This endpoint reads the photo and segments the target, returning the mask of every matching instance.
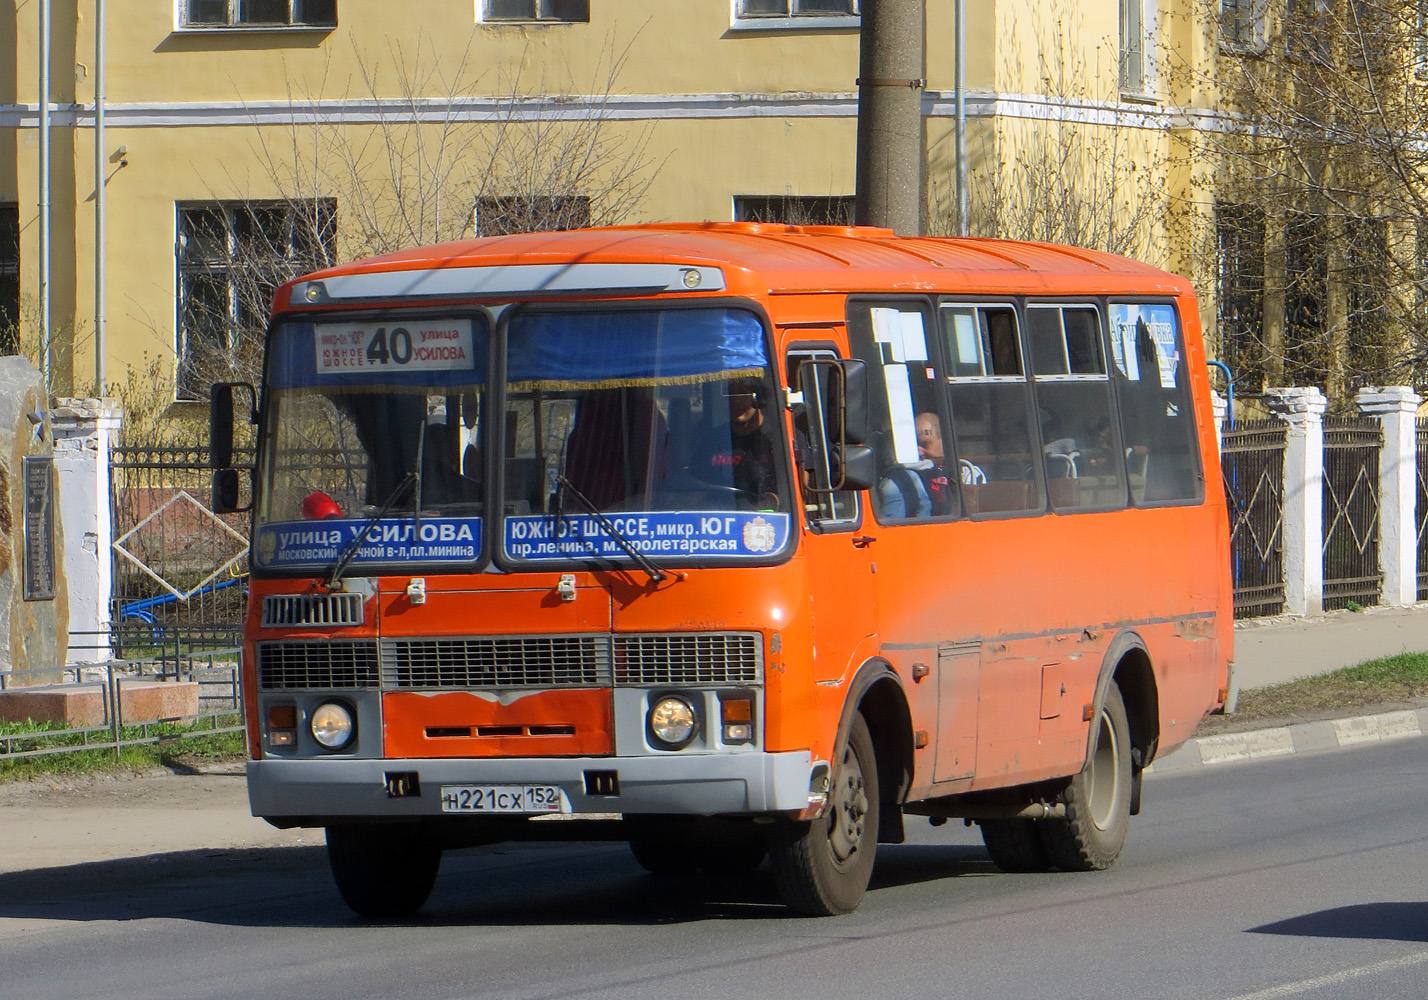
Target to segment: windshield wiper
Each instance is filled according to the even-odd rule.
[[[556,474],[557,487],[554,516],[558,524],[563,515],[563,494],[567,490],[577,501],[617,543],[621,548],[649,577],[652,583],[658,584],[668,579],[668,575],[658,568],[645,556],[634,548],[625,534],[603,515],[596,505],[577,488],[563,474]]]
[[[399,482],[385,503],[371,516],[338,556],[324,583],[325,589],[330,591],[336,588],[346,569],[356,555],[374,527],[393,510],[409,486],[419,485],[419,476],[409,471],[404,478]]]

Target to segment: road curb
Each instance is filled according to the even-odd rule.
[[[1307,752],[1320,751],[1421,736],[1428,732],[1428,707],[1374,715],[1303,723],[1280,727],[1192,739],[1166,757],[1158,759],[1147,769],[1148,773],[1173,773],[1219,765]]]

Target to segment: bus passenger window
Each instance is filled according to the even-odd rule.
[[[945,380],[950,396],[952,434],[964,509],[970,514],[1038,510],[1041,506],[1034,435],[1029,414],[1030,386],[1025,375],[1015,310],[1010,306],[945,305],[941,310],[941,327],[952,370]]]
[[[958,473],[945,420],[938,366],[930,349],[927,318],[922,305],[915,303],[856,304],[850,311],[849,324],[855,352],[868,362],[870,399],[869,412],[873,445],[878,461],[878,486],[872,493],[875,516],[880,523],[923,520],[954,515],[958,512],[957,485]]]
[[[1184,366],[1183,343],[1175,309],[1171,304],[1112,303],[1109,308],[1117,392],[1132,502],[1147,505],[1178,502],[1199,502],[1203,497],[1203,476],[1196,444],[1194,416]]]
[[[1043,464],[1050,504],[1056,509],[1125,507],[1127,491],[1124,463],[1112,419],[1110,386],[1106,368],[1098,311],[1093,306],[1047,306],[1028,303],[1025,319],[1030,336]]]

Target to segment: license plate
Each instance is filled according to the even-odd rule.
[[[483,813],[538,814],[569,812],[569,804],[559,787],[553,786],[496,785],[492,786],[464,785],[442,785],[441,790],[441,810],[446,813]]]

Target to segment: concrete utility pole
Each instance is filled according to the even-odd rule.
[[[857,143],[856,216],[857,224],[887,227],[902,235],[920,235],[923,198],[923,138],[921,99],[925,85],[924,68],[925,0],[863,0],[860,43],[859,112]]]

